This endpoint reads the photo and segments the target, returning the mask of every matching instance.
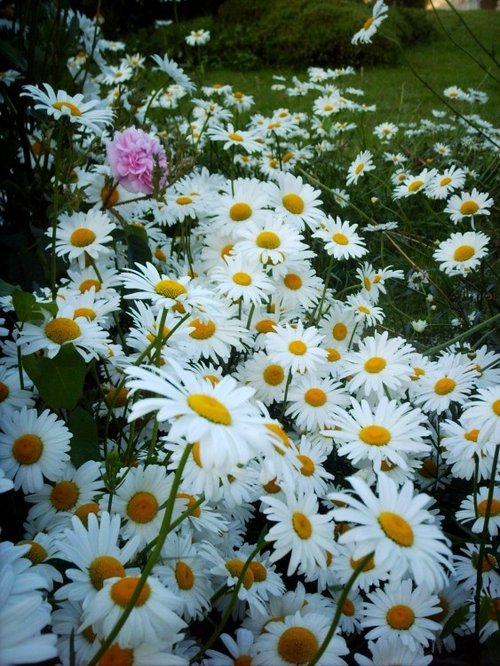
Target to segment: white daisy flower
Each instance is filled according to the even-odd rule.
[[[456,519],[460,522],[466,523],[474,521],[470,529],[475,533],[482,533],[486,519],[488,518],[488,533],[492,536],[496,536],[500,530],[500,493],[498,489],[495,489],[490,503],[488,499],[490,489],[486,486],[479,488],[476,496],[470,495],[461,502],[460,508],[455,515]]]
[[[319,335],[318,330],[312,326],[305,328],[299,319],[295,327],[289,324],[277,325],[272,332],[268,333],[266,337],[266,345],[270,360],[285,368],[293,373],[313,372],[319,368],[326,358],[327,352],[319,346],[324,336]]]
[[[269,542],[273,542],[273,550],[269,561],[274,562],[289,554],[290,558],[287,571],[288,577],[298,570],[306,575],[320,567],[325,567],[325,551],[333,552],[333,526],[330,514],[319,514],[318,509],[318,502],[315,494],[311,491],[297,495],[284,488],[284,501],[278,498],[270,496],[264,496],[260,498],[264,505],[269,505],[263,508],[268,520],[278,523],[270,529],[265,538]]]
[[[268,405],[275,401],[279,401],[283,399],[286,382],[287,372],[285,368],[281,365],[271,361],[267,353],[262,351],[254,354],[249,358],[243,366],[240,366],[237,377],[243,384],[247,384],[255,390],[255,398],[263,402]]]
[[[466,172],[455,165],[451,165],[449,168],[440,173],[436,173],[433,179],[428,182],[426,189],[428,197],[434,199],[443,199],[447,197],[449,193],[458,188],[461,188],[465,182]]]
[[[334,520],[339,521],[348,521],[356,525],[340,536],[340,543],[355,543],[354,559],[358,559],[373,551],[377,564],[403,576],[407,571],[411,572],[417,585],[425,585],[430,590],[438,590],[443,587],[447,580],[446,569],[451,570],[451,552],[448,546],[448,541],[437,526],[435,516],[426,509],[434,502],[432,498],[424,494],[414,495],[413,484],[409,481],[404,484],[399,491],[395,483],[384,475],[378,475],[378,498],[361,478],[349,477],[349,482],[363,502],[346,493],[334,493],[329,497],[335,501],[344,502],[348,508],[334,509]]]
[[[291,383],[287,398],[289,404],[286,411],[286,415],[292,417],[294,423],[299,431],[313,431],[330,427],[337,423],[336,415],[338,408],[342,409],[349,404],[349,396],[339,382],[334,382],[329,378],[321,379],[308,373],[304,375],[295,375]]]
[[[450,215],[451,220],[455,223],[462,221],[464,218],[469,217],[473,220],[476,215],[490,215],[490,209],[494,204],[494,200],[486,193],[482,193],[474,188],[471,192],[464,192],[459,195],[454,195],[450,198],[444,211]]]
[[[56,229],[56,256],[67,256],[69,261],[76,260],[81,268],[85,268],[87,256],[95,260],[111,252],[111,248],[105,246],[112,241],[111,232],[116,228],[116,224],[111,221],[107,213],[98,211],[91,211],[87,213],[61,214]],[[49,230],[46,235],[51,236],[53,231]],[[50,248],[52,244],[48,244],[46,249]]]
[[[228,191],[221,194],[215,201],[210,212],[211,220],[210,224],[211,234],[213,231],[212,225],[233,236],[238,235],[241,228],[249,222],[259,222],[269,204],[268,190],[265,184],[255,178],[238,178],[233,181],[232,186]],[[206,237],[205,242],[210,243],[212,238]]]
[[[239,253],[235,256],[226,258],[225,266],[217,266],[210,271],[209,277],[216,285],[216,291],[232,301],[241,301],[247,305],[252,303],[258,305],[264,302],[273,290],[273,284],[263,270],[262,264],[257,261],[247,257],[243,253]]]
[[[394,199],[406,198],[414,195],[418,192],[425,190],[428,184],[433,181],[436,175],[436,170],[423,169],[419,174],[414,176],[410,174],[406,175],[403,183],[397,186],[394,191],[393,196]]]
[[[378,138],[384,143],[388,142],[395,136],[399,129],[394,123],[388,122],[384,122],[386,123],[381,123],[376,126],[373,131],[374,135]]]
[[[321,239],[325,242],[324,248],[328,254],[339,260],[346,259],[353,257],[357,258],[363,256],[368,251],[366,247],[363,238],[356,232],[358,224],[352,224],[348,221],[342,221],[339,216],[335,220],[329,216],[320,223],[320,225],[313,235],[313,237]]]
[[[356,184],[361,176],[365,175],[369,171],[373,170],[377,167],[373,163],[373,154],[369,151],[363,151],[356,156],[356,157],[349,167],[347,172],[346,183],[347,185]]]
[[[346,304],[353,312],[357,320],[364,326],[373,326],[378,323],[381,323],[384,319],[384,314],[381,308],[373,305],[371,301],[363,294],[349,295],[346,300]]]
[[[472,592],[476,590],[478,568],[481,567],[482,575],[482,593],[489,592],[493,597],[500,597],[500,575],[498,572],[499,562],[498,557],[487,548],[483,553],[482,561],[480,559],[479,554],[479,544],[467,544],[461,550],[459,555],[454,556],[455,577],[458,583],[464,588]]]
[[[487,246],[489,242],[488,236],[481,232],[470,231],[463,233],[454,233],[447,239],[439,244],[438,248],[433,254],[433,258],[440,263],[439,269],[450,275],[461,275],[465,277],[471,271],[477,268],[482,258],[488,254]]]
[[[455,402],[461,404],[465,402],[472,389],[474,380],[474,369],[469,359],[455,354],[444,354],[433,367],[420,378],[417,385],[413,389],[416,403],[420,405],[424,411],[434,411],[439,415]]]
[[[240,627],[235,631],[235,639],[224,633],[219,637],[230,654],[229,656],[219,651],[210,649],[206,653],[206,657],[204,660],[205,666],[234,666],[234,664],[251,664],[255,655],[254,644],[254,634],[247,629]]]
[[[247,130],[235,129],[232,123],[228,123],[227,127],[217,126],[209,127],[206,132],[212,141],[219,141],[224,142],[223,149],[227,150],[233,147],[242,148],[246,153],[262,152],[264,145],[260,136],[255,130]]]
[[[358,653],[354,655],[354,659],[359,666],[399,666],[403,664],[406,666],[428,666],[432,662],[434,658],[432,654],[424,655],[424,649],[420,646],[410,650],[408,646],[401,642],[398,636],[391,633],[376,641],[368,641],[368,647],[371,653],[372,659]]]
[[[151,56],[152,60],[156,63],[156,67],[153,69],[157,69],[169,75],[176,83],[184,88],[187,92],[191,92],[195,90],[196,86],[177,63],[169,58],[166,54],[162,57],[156,54]]]
[[[8,478],[14,481],[14,486],[16,490],[20,488],[25,492],[37,492],[42,488],[44,477],[54,481],[59,478],[69,458],[69,443],[72,436],[63,421],[58,420],[55,415],[46,410],[39,415],[36,410],[24,407],[19,410],[6,415],[3,419],[0,434],[0,465]]]
[[[271,204],[279,217],[299,229],[303,229],[305,225],[313,230],[322,218],[323,214],[320,208],[322,204],[320,197],[321,193],[310,185],[303,182],[302,177],[293,175],[289,173],[280,173],[277,178],[275,183],[268,183],[267,190]]]
[[[31,390],[26,390],[26,384],[21,388],[20,374],[18,369],[8,368],[4,365],[0,364],[0,419],[9,412],[18,410],[23,407],[32,408],[34,405],[34,395]]]
[[[329,629],[331,621],[328,615],[316,613],[303,613],[298,611],[293,615],[287,615],[267,624],[264,632],[257,636],[254,646],[255,652],[255,662],[264,666],[289,666],[293,664],[307,664],[312,661],[323,641]],[[334,635],[330,641],[322,656],[316,663],[320,666],[340,666],[346,664],[342,656],[347,655],[349,651],[344,639],[338,635]]]
[[[381,24],[388,16],[389,9],[383,0],[376,0],[372,10],[372,14],[368,17],[359,31],[354,34],[351,40],[352,45],[361,43],[366,44],[371,43],[373,37]]]
[[[200,29],[198,30],[192,30],[189,35],[187,35],[185,39],[186,43],[190,46],[198,46],[206,44],[210,39],[210,30]]]
[[[500,443],[500,389],[496,386],[478,390],[478,392],[467,405],[462,416],[463,422],[475,428],[479,426],[480,434],[478,440],[479,443],[486,443],[489,439],[492,444],[496,444]]]

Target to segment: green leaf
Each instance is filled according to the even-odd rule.
[[[461,625],[465,620],[469,611],[469,606],[462,606],[455,611],[447,620],[440,635],[440,639],[443,639],[450,635],[453,631]]]
[[[40,357],[34,354],[23,357],[23,367],[38,389],[40,396],[49,407],[71,409],[75,407],[82,395],[84,380],[87,369],[85,362],[72,344],[67,344],[62,346],[57,355],[53,358]]]
[[[134,225],[128,225],[125,229],[125,234],[127,243],[129,264],[132,265],[137,262],[143,264],[152,260],[152,255],[148,243],[147,231],[142,227]]]
[[[12,302],[18,318],[21,322],[33,321],[34,317],[33,312],[36,305],[36,300],[33,294],[17,289],[12,293]]]
[[[73,435],[70,445],[70,456],[72,464],[77,468],[89,460],[100,460],[98,441],[98,435],[96,422],[92,415],[81,407],[77,406],[69,415],[68,426]]]
[[[12,285],[5,281],[1,279],[0,280],[0,296],[2,297],[6,296],[10,296],[19,288],[13,285]]]

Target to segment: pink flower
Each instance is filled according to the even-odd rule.
[[[159,168],[161,172],[159,183],[160,187],[164,185],[168,176],[168,165],[164,149],[156,138],[135,127],[131,127],[121,132],[116,132],[112,141],[107,142],[106,147],[112,174],[124,188],[130,192],[149,194],[153,192],[154,175]]]

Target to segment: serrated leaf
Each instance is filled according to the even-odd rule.
[[[38,389],[40,396],[49,407],[71,409],[75,407],[82,395],[84,380],[87,369],[85,362],[71,343],[63,346],[54,358],[40,357],[34,354],[23,357],[23,367]]]
[[[143,227],[132,225],[128,225],[125,230],[128,252],[128,256],[129,264],[132,265],[137,262],[143,264],[152,260],[152,255],[148,243],[147,231]]]
[[[69,414],[68,426],[73,435],[70,445],[70,456],[72,464],[77,468],[89,460],[100,460],[98,441],[98,435],[96,422],[89,412],[78,406]]]

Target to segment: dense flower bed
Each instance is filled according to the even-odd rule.
[[[290,664],[428,664],[464,644],[479,645],[498,637],[500,496],[497,485],[500,438],[500,355],[488,345],[495,324],[493,200],[485,184],[498,148],[498,131],[466,108],[488,102],[480,91],[449,86],[442,98],[462,106],[457,120],[445,108],[414,124],[383,123],[370,128],[370,105],[362,102],[362,91],[342,83],[354,70],[309,68],[307,77],[275,81],[289,103],[266,117],[253,108],[253,98],[222,83],[200,87],[166,54],[148,60],[102,38],[98,23],[69,11],[64,20],[78,27],[78,52],[67,64],[79,93],[72,94],[45,83],[26,84],[14,69],[4,74],[5,104],[16,85],[29,110],[27,152],[20,151],[42,189],[48,224],[38,245],[45,253],[45,283],[25,289],[3,282],[0,379],[0,490],[7,507],[22,497],[27,509],[21,541],[0,543],[0,663],[118,664],[236,666]],[[377,0],[372,14],[352,42],[369,43],[388,10]],[[310,114],[293,111],[294,97],[313,94]],[[210,35],[189,35],[193,46],[203,46]],[[138,96],[144,79],[159,85]]]

